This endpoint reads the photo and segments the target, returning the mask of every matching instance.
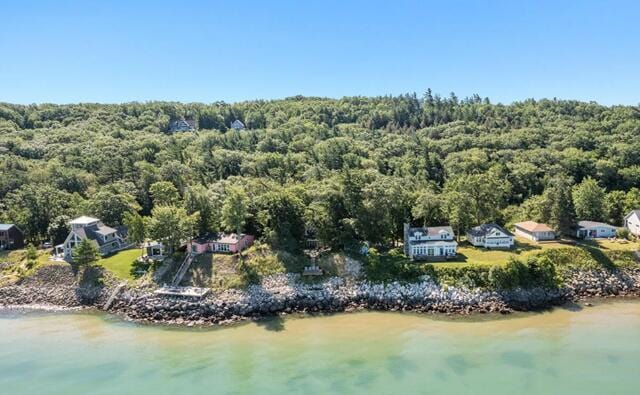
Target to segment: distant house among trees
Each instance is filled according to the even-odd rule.
[[[477,247],[492,248],[510,248],[514,246],[514,235],[499,225],[492,223],[487,224],[482,224],[468,230],[467,233],[467,240],[473,245]]]
[[[171,121],[169,125],[169,132],[195,131],[196,130],[195,125],[195,121],[182,118],[183,119],[175,120]]]
[[[103,224],[99,219],[86,216],[81,216],[69,222],[71,229],[64,243],[55,247],[56,256],[67,261],[72,261],[72,250],[84,240],[87,239],[94,243],[97,248],[100,255],[108,255],[126,247],[126,227],[112,228]]]
[[[617,233],[617,227],[604,223],[600,222],[588,221],[579,221],[576,233],[577,238],[585,239],[604,238],[615,237]]]
[[[231,128],[235,130],[241,130],[245,129],[245,126],[243,122],[237,119],[231,123]]]
[[[404,223],[404,251],[406,256],[413,260],[429,260],[446,259],[450,257],[455,257],[457,253],[457,243],[454,239],[455,236],[453,230],[450,226],[420,227],[409,227],[411,225]]]
[[[229,233],[219,232],[221,233],[208,234],[191,241],[191,252],[197,254],[209,252],[227,252],[234,253],[239,252],[251,246],[254,241],[254,236],[243,234]]]
[[[625,226],[631,234],[637,237],[640,237],[640,209],[635,209],[637,210],[632,210],[629,214],[625,216],[624,220]]]
[[[14,224],[0,224],[0,250],[7,250],[18,249],[24,247],[24,236],[22,231]]]
[[[546,224],[540,223],[533,221],[524,221],[526,222],[515,223],[515,234],[533,241],[537,241],[552,240],[556,238],[556,235],[554,230]]]

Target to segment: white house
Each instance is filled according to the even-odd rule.
[[[404,253],[412,260],[417,260],[430,259],[434,260],[455,257],[457,253],[457,243],[454,239],[454,232],[450,226],[422,227],[412,227],[408,224],[404,224]]]
[[[578,221],[578,227],[576,233],[576,237],[583,239],[604,238],[615,237],[617,233],[617,228],[611,225],[605,223],[590,221]]]
[[[523,221],[525,222],[515,223],[515,234],[533,241],[537,241],[552,240],[556,238],[555,232],[547,224],[539,223],[532,221]]]
[[[482,224],[468,230],[467,233],[467,240],[473,245],[477,247],[492,248],[510,248],[514,246],[514,235],[510,232],[498,225],[493,223],[488,224]]]
[[[626,217],[625,215],[624,222],[625,226],[629,231],[629,232],[637,237],[640,237],[640,209],[636,209],[631,211]]]
[[[231,128],[235,130],[241,130],[245,129],[245,126],[243,122],[237,119],[231,123]]]
[[[128,246],[125,241],[126,228],[122,227],[118,229],[112,228],[104,225],[99,219],[86,216],[81,216],[69,222],[71,229],[64,243],[55,247],[56,256],[67,261],[72,261],[72,251],[82,240],[87,239],[93,242],[101,255],[107,255]]]
[[[169,131],[171,132],[194,131],[195,131],[195,121],[182,118],[183,119],[179,119],[171,121],[169,125]]]

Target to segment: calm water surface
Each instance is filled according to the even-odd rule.
[[[395,313],[361,313],[312,318],[294,318],[220,329],[180,329],[124,323],[113,317],[88,313],[56,314],[0,312],[0,393],[5,394],[299,394],[500,394],[640,394],[640,301],[609,303],[577,311],[558,309],[548,313],[519,315],[508,319],[451,319]]]

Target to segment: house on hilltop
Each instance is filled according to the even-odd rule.
[[[0,224],[0,251],[5,250],[9,250],[18,249],[24,247],[24,235],[22,231],[14,224]]]
[[[429,260],[448,259],[456,256],[457,252],[457,243],[454,239],[455,236],[451,226],[419,227],[411,227],[408,223],[404,223],[404,254],[412,260]]]
[[[539,241],[552,240],[556,238],[556,235],[553,229],[546,224],[540,223],[533,221],[523,221],[525,222],[515,223],[515,234],[533,241]]]
[[[614,226],[605,223],[592,221],[579,221],[578,226],[576,232],[576,237],[582,239],[606,238],[613,237],[617,236],[617,228]]]
[[[640,237],[640,209],[634,209],[629,214],[625,216],[624,220],[625,228],[632,234],[637,237]]]
[[[235,130],[241,130],[245,129],[245,126],[243,122],[237,119],[231,123],[231,128]]]
[[[122,227],[114,228],[104,225],[99,219],[86,216],[81,216],[69,222],[71,230],[64,243],[55,247],[55,253],[56,257],[64,259],[66,261],[72,261],[72,250],[85,239],[91,240],[97,248],[101,256],[110,254],[127,247],[126,238],[126,227]]]
[[[494,223],[490,223],[488,224],[482,224],[468,230],[467,233],[467,240],[473,245],[477,247],[492,248],[512,248],[514,245],[514,235],[502,227]]]
[[[171,121],[169,125],[169,132],[195,131],[196,130],[195,125],[195,121],[182,118],[183,119],[175,120]]]

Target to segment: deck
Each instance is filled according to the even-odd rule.
[[[153,292],[157,295],[166,296],[175,296],[186,297],[201,298],[205,296],[210,292],[209,288],[190,287],[170,286],[164,286]]]

